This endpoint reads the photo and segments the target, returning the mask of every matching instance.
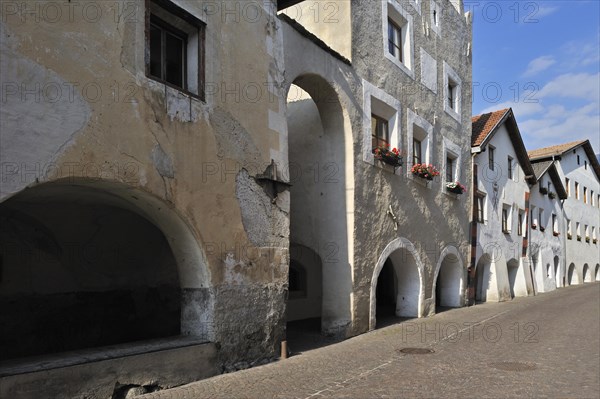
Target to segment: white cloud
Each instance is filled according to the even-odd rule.
[[[552,14],[559,10],[559,7],[543,6],[537,10],[537,12],[531,15],[531,18],[534,19],[542,18]]]
[[[600,151],[600,110],[599,103],[593,102],[579,108],[568,109],[561,105],[552,105],[547,107],[545,113],[530,119],[519,121],[519,128],[524,137],[524,140],[528,149],[533,149],[562,143],[570,141],[589,139],[595,151]]]
[[[536,58],[529,62],[527,69],[522,75],[524,77],[528,77],[533,76],[547,69],[556,63],[554,57],[547,55]]]
[[[570,73],[558,76],[548,83],[540,90],[539,97],[551,97],[572,98],[589,100],[594,101],[598,101],[600,97],[600,73],[593,74],[585,73],[574,74]]]

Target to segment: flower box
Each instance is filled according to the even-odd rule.
[[[549,191],[548,196],[550,199],[554,199],[556,198],[556,194],[554,192],[550,192]]]
[[[597,239],[593,239],[593,243],[596,244],[597,244],[598,240]]]
[[[560,233],[555,231],[554,233],[553,231],[553,236],[557,237],[561,234]]]
[[[577,237],[577,241],[581,241],[581,237],[579,234]]]
[[[399,151],[395,148],[391,149],[382,147],[378,147],[374,149],[373,148],[372,152],[375,158],[395,168],[402,166],[403,162],[402,156],[401,156]]]
[[[572,238],[572,234],[571,233],[567,233],[567,237],[570,241]]]
[[[590,242],[590,238],[588,237],[587,236],[585,240],[587,244],[588,243]]]
[[[455,194],[462,194],[466,191],[466,187],[459,182],[450,182],[452,183],[447,183],[446,186],[447,191],[448,191]]]
[[[531,225],[532,229],[536,229],[537,227],[538,226],[534,223]]]
[[[416,176],[428,180],[433,180],[435,177],[440,175],[440,172],[436,168],[436,167],[430,164],[415,164],[411,169],[411,173]]]
[[[544,195],[548,194],[548,191],[546,187],[540,187],[539,192]]]
[[[546,231],[545,230],[545,227],[542,226],[541,225],[539,230],[542,232]]]

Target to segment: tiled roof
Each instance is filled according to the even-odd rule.
[[[472,117],[472,131],[471,146],[474,147],[481,145],[494,128],[498,123],[511,108],[504,109],[479,115]]]
[[[552,165],[553,161],[551,160],[549,161],[540,162],[534,163],[532,165],[533,169],[538,180],[539,180],[549,167]]]
[[[553,156],[554,155],[559,155],[563,154],[573,148],[583,144],[586,140],[579,140],[581,141],[576,141],[558,145],[543,148],[534,150],[528,152],[528,155],[531,160],[539,159]]]

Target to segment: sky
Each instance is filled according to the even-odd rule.
[[[503,108],[512,107],[527,150],[583,139],[589,139],[597,155],[600,151],[600,0],[573,0],[569,1],[547,0],[527,1],[505,0],[490,1],[478,0],[464,0],[465,11],[473,11],[473,116]]]

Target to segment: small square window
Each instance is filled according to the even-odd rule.
[[[461,122],[461,103],[462,99],[461,90],[461,80],[459,76],[450,65],[445,62],[443,64],[443,85],[445,94],[443,106],[446,112],[459,123]]]
[[[510,228],[509,215],[510,215],[509,208],[505,206],[502,210],[502,232],[507,234],[510,232]]]
[[[388,18],[388,50],[391,55],[399,61],[403,63],[403,57],[402,34],[402,28],[395,23],[391,18]]]
[[[486,198],[484,194],[477,193],[476,196],[474,204],[474,211],[475,221],[479,223],[484,223],[484,212],[485,198]]]
[[[422,163],[422,141],[416,138],[413,138],[413,148],[412,146],[413,154],[413,165],[420,164]]]
[[[183,91],[196,95],[204,100],[204,38],[205,24],[182,8],[167,0],[153,0],[148,2],[147,17],[147,28],[146,75],[151,78]]]
[[[455,164],[455,159],[447,155],[446,160],[446,171],[445,169],[446,175],[446,182],[454,182],[454,171],[455,167],[454,162]]]
[[[386,148],[390,147],[389,124],[387,120],[376,115],[372,114],[371,122],[372,124],[372,149],[379,148],[377,147]]]

